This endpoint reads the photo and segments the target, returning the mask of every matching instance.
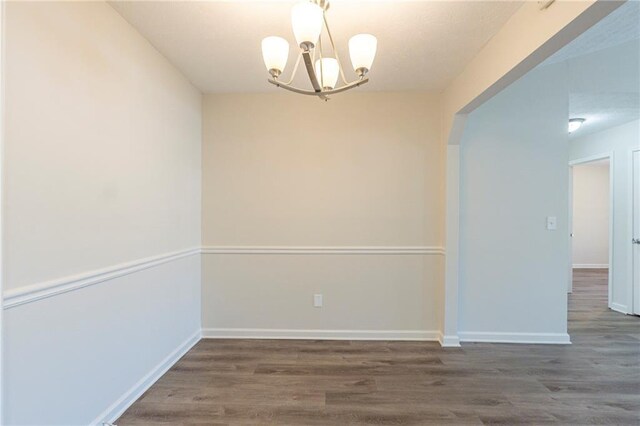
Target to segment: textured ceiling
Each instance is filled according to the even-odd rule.
[[[578,130],[571,134],[571,139],[640,119],[640,1],[629,1],[548,59],[544,64],[565,63],[568,71],[569,81],[569,112],[571,118],[586,118],[585,124]]]
[[[370,74],[371,82],[358,90],[442,90],[450,82],[520,6],[522,1],[381,1],[333,0],[327,16],[343,63],[349,65],[347,46],[349,37],[360,32],[370,32],[378,37],[378,53]],[[205,2],[155,1],[138,1],[128,2],[112,1],[111,5],[179,69],[203,92],[258,92],[278,90],[266,82],[268,75],[263,65],[260,47],[261,39],[269,35],[279,35],[288,39],[292,47],[285,75],[287,78],[294,62],[294,40],[290,23],[290,10],[295,1],[209,1]],[[348,65],[348,76],[356,77]],[[304,80],[298,80],[299,85],[309,84]]]
[[[640,39],[640,1],[633,0],[628,2],[613,12],[577,38],[572,42],[557,52],[551,57],[545,63],[551,63],[560,62],[572,58],[595,52],[631,41]]]

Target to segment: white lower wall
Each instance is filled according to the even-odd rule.
[[[350,338],[435,340],[438,336],[438,304],[436,287],[441,285],[444,257],[440,254],[203,254],[203,333],[205,337]],[[323,308],[313,307],[313,294],[323,294]]]
[[[5,310],[4,359],[6,365],[4,381],[5,393],[5,416],[3,425],[85,425],[95,421],[113,421],[119,410],[135,399],[146,383],[138,384],[142,379],[151,374],[175,351],[194,343],[200,337],[200,254],[194,254],[124,276],[69,292],[24,304]]]

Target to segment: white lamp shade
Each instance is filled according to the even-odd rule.
[[[315,67],[316,75],[320,82],[322,88],[328,88],[332,89],[335,88],[338,78],[339,72],[339,68],[338,61],[333,58],[324,58],[316,60]],[[321,60],[322,62],[322,67],[321,64]]]
[[[352,64],[354,70],[363,69],[370,70],[377,50],[377,40],[375,36],[368,34],[359,34],[352,37],[349,41],[349,51]]]
[[[289,51],[289,43],[284,38],[273,36],[262,39],[262,52],[265,65],[269,71],[274,69],[283,72],[287,62]]]
[[[316,4],[308,1],[303,1],[293,6],[291,16],[294,35],[298,44],[310,43],[313,47],[317,42],[322,29],[323,19],[323,9]]]

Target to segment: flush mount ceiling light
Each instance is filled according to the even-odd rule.
[[[585,119],[583,118],[573,118],[569,120],[568,128],[568,132],[571,133],[579,129],[585,121]]]
[[[370,69],[376,53],[377,45],[377,39],[371,34],[359,34],[352,37],[349,41],[349,50],[352,66],[359,79],[348,82],[345,76],[333,38],[327,20],[326,13],[329,8],[329,0],[312,0],[299,2],[293,7],[291,15],[293,32],[300,50],[289,81],[280,80],[288,59],[289,44],[284,38],[272,36],[262,40],[262,52],[265,65],[272,78],[268,79],[270,83],[287,90],[301,94],[317,96],[321,99],[328,100],[328,96],[357,87],[368,82],[367,74]],[[298,88],[291,85],[302,59],[311,82],[312,90]],[[331,52],[323,52],[321,32],[325,28],[331,47]],[[337,84],[340,76],[343,85],[338,88]]]

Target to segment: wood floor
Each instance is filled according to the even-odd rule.
[[[569,301],[569,328],[573,346],[537,345],[465,344],[459,349],[443,349],[436,343],[402,342],[229,340],[202,340],[137,401],[117,422],[118,426],[148,424],[221,425],[225,424],[328,425],[364,424],[391,425],[462,424],[575,424],[640,425],[640,319],[607,310],[606,270],[578,270],[575,274],[574,292]]]

